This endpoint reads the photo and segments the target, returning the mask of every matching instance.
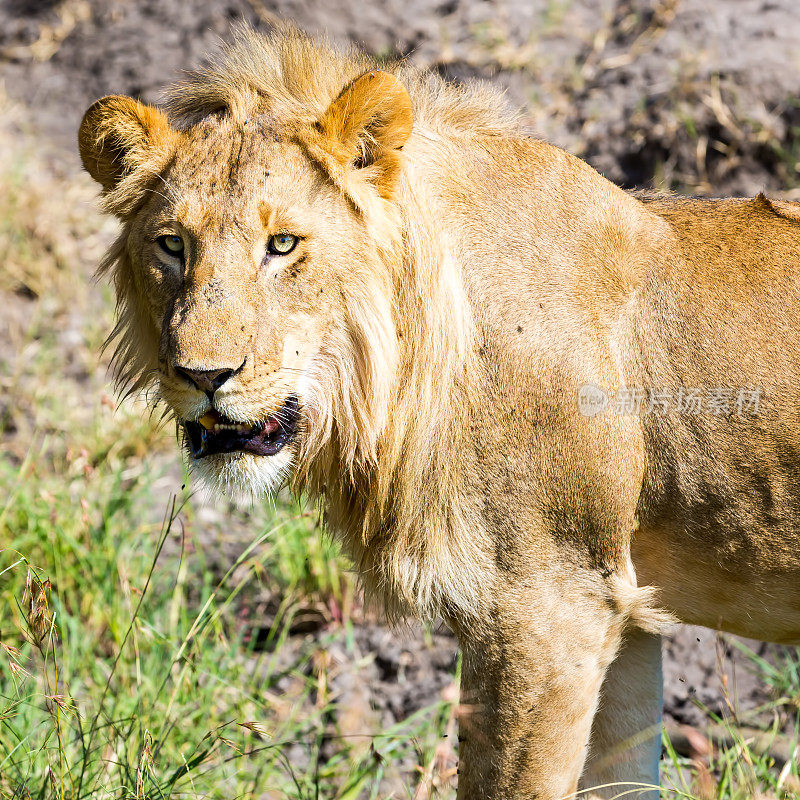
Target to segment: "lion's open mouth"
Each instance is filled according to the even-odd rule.
[[[249,425],[230,420],[213,408],[197,421],[188,421],[184,423],[187,436],[187,443],[192,456],[196,459],[218,453],[241,452],[267,456],[277,454],[294,436],[297,430],[298,416],[298,398],[291,394],[278,412],[264,420],[253,425]]]

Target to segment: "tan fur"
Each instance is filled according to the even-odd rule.
[[[139,390],[153,387],[177,420],[198,420],[211,402],[175,370],[236,369],[212,399],[217,410],[242,423],[263,420],[296,393],[303,421],[297,439],[273,457],[233,454],[201,458],[193,468],[215,488],[259,496],[286,481],[321,502],[327,522],[354,559],[368,588],[396,615],[442,616],[452,624],[464,651],[459,798],[563,798],[575,792],[586,761],[585,788],[599,781],[657,783],[657,631],[671,616],[783,641],[800,640],[798,359],[798,206],[766,200],[709,202],[628,195],[568,153],[524,135],[496,92],[478,86],[456,87],[402,64],[379,68],[357,53],[338,53],[288,28],[266,37],[244,30],[216,63],[173,89],[164,114],[125,98],[104,98],[87,111],[78,137],[85,166],[103,187],[105,206],[123,221],[123,232],[101,268],[113,276],[118,294],[117,368],[122,381]],[[605,388],[762,387],[761,415],[747,418],[578,412],[578,391],[587,383]],[[268,237],[279,232],[301,237],[293,253],[279,259],[263,257]],[[168,233],[185,241],[184,267],[165,257],[154,240]],[[617,786],[594,791],[603,798],[625,790]]]

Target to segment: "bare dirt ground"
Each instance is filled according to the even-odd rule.
[[[769,193],[796,196],[800,185],[797,162],[800,137],[800,7],[795,0],[650,0],[387,0],[383,2],[307,0],[1,0],[0,11],[0,84],[22,112],[10,128],[18,140],[31,143],[43,170],[80,182],[74,135],[82,113],[92,100],[107,93],[126,93],[156,102],[163,86],[197,63],[238,20],[263,27],[285,19],[342,43],[353,42],[380,56],[402,56],[456,80],[487,79],[507,88],[509,100],[523,108],[531,130],[580,155],[608,177],[626,186],[655,186],[712,195]],[[456,655],[452,639],[442,632],[426,637],[414,627],[396,634],[371,623],[354,632],[359,650],[375,657],[338,673],[343,697],[380,716],[386,724],[432,702],[450,683]],[[767,693],[739,656],[731,661],[709,631],[682,628],[666,641],[665,694],[667,715],[678,722],[701,724],[698,702],[722,714],[730,712],[726,694],[743,713],[760,705]],[[25,315],[33,298],[17,291],[2,314]],[[91,365],[78,365],[69,379],[83,381]],[[87,279],[96,261],[87,258],[82,279]],[[752,643],[759,652],[776,654],[777,650]],[[321,635],[311,627],[297,638]]]

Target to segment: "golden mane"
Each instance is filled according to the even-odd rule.
[[[380,69],[397,75],[411,96],[415,127],[424,127],[443,135],[454,134],[506,135],[519,133],[519,114],[509,106],[501,92],[487,84],[476,82],[461,85],[448,83],[435,73],[422,71],[402,62],[381,64],[355,49],[338,50],[324,40],[311,38],[292,26],[282,24],[265,36],[246,26],[237,27],[233,38],[207,66],[189,72],[187,78],[165,92],[166,106],[176,126],[190,126],[211,115],[226,111],[241,123],[253,111],[268,112],[273,118],[280,131],[290,131],[301,125],[314,124],[347,84],[369,70]]]

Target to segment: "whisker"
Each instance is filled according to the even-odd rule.
[[[164,177],[160,172],[152,168],[145,167],[145,170],[150,174],[160,179],[170,194],[170,198],[162,194],[161,195],[165,200],[169,201],[171,200],[176,203],[180,201],[180,196],[178,192]],[[147,190],[155,193],[157,193],[153,190]]]
[[[157,195],[161,197],[168,202],[174,202],[162,192],[152,189],[146,189],[145,192],[150,194]]]

